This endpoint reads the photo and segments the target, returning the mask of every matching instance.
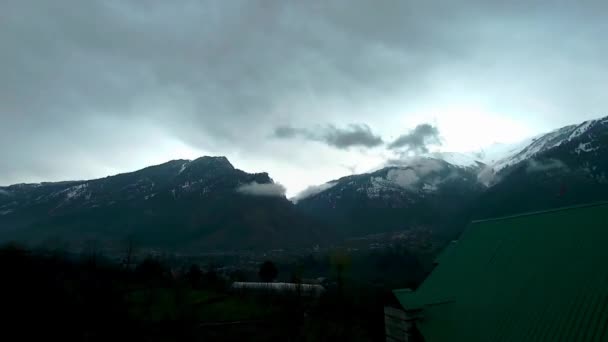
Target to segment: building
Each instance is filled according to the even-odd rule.
[[[595,204],[472,222],[459,241],[451,244],[439,257],[433,271],[416,291],[402,290],[393,291],[402,308],[385,310],[387,341],[408,341],[410,328],[415,325],[425,340],[430,342],[455,341],[608,341],[608,203]]]
[[[325,289],[323,286],[316,284],[307,284],[285,283],[276,283],[254,282],[234,282],[231,286],[232,291],[239,292],[262,292],[271,293],[294,294],[298,294],[303,296],[318,297],[324,293]]]

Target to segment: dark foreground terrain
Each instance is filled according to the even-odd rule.
[[[97,255],[72,256],[58,252],[31,252],[14,245],[7,245],[0,250],[0,266],[2,277],[0,297],[3,323],[2,335],[20,340],[99,341],[117,340],[152,341],[378,341],[384,340],[383,305],[391,298],[385,286],[374,286],[351,279],[358,262],[345,255],[331,256],[330,277],[326,281],[326,292],[317,298],[295,293],[236,293],[230,290],[232,280],[248,280],[246,274],[237,271],[229,275],[221,274],[212,269],[202,270],[195,265],[183,270],[172,270],[156,259],[146,258],[131,267],[110,262]],[[305,274],[307,266],[301,263],[296,269],[302,271],[283,276],[299,283],[298,274]],[[380,263],[386,263],[382,258],[397,258],[400,265],[404,262],[393,251],[377,258]],[[413,284],[415,277],[400,280],[396,282]]]

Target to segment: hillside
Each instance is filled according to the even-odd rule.
[[[273,191],[279,189],[266,173],[250,174],[234,168],[225,157],[203,157],[192,161],[178,160],[132,172],[95,180],[54,183],[22,184],[1,188],[0,203],[0,238],[4,240],[24,240],[35,244],[46,243],[56,243],[81,244],[86,241],[119,248],[128,238],[145,247],[184,251],[221,251],[254,248],[273,248],[314,243],[317,237],[308,221],[296,211],[294,205],[279,193],[252,194],[242,190],[252,185]]]
[[[298,207],[307,213],[338,227],[340,232],[349,235],[360,235],[409,229],[420,225],[433,231],[436,236],[452,238],[457,236],[471,219],[485,218],[591,202],[608,199],[608,117],[564,127],[505,148],[497,153],[466,155],[455,153],[434,153],[419,157],[406,159],[375,172],[350,176],[328,182],[298,201]]]
[[[418,226],[429,227],[442,235],[451,235],[469,220],[470,206],[485,188],[476,180],[480,165],[463,167],[454,165],[442,160],[430,158],[415,158],[399,166],[392,166],[370,173],[345,177],[328,183],[326,190],[298,201],[298,208],[309,214],[334,226],[344,235],[358,235],[405,230]]]
[[[479,218],[500,216],[529,211],[533,211],[604,200],[608,200],[608,117],[565,127],[537,138],[522,150],[500,161],[490,170],[485,170],[484,179],[491,183],[476,205],[475,216]]]

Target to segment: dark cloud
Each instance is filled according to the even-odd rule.
[[[281,138],[286,139],[299,137],[309,140],[323,142],[330,146],[341,149],[346,149],[352,147],[364,147],[371,148],[379,146],[384,143],[381,137],[373,133],[369,126],[362,124],[352,124],[344,128],[338,128],[332,125],[310,129],[295,128],[290,126],[280,126],[275,129],[274,134],[275,138]]]
[[[298,136],[307,136],[308,132],[305,130],[298,129],[288,126],[280,126],[276,128],[274,132],[274,136],[278,138],[294,138]]]
[[[429,124],[420,124],[408,133],[400,136],[394,141],[388,145],[388,148],[394,150],[400,150],[417,153],[428,153],[428,145],[440,145],[441,141],[438,128]]]
[[[373,134],[370,128],[366,125],[351,125],[347,127],[349,128],[341,129],[329,125],[322,134],[323,140],[329,145],[338,148],[348,148],[353,146],[374,147],[384,144],[382,138]]]

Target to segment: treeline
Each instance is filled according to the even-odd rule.
[[[331,257],[334,269],[331,284],[320,298],[305,298],[293,293],[263,294],[232,293],[229,285],[240,277],[238,272],[228,275],[218,273],[211,267],[201,268],[196,264],[177,273],[158,259],[147,258],[134,265],[113,263],[98,255],[75,257],[55,252],[31,252],[14,244],[0,248],[0,270],[3,275],[0,284],[0,297],[3,328],[0,334],[6,338],[16,336],[20,340],[48,339],[66,341],[105,341],[109,340],[164,341],[193,341],[202,340],[225,341],[271,341],[276,340],[307,341],[344,340],[357,341],[384,340],[382,307],[391,297],[385,289],[369,287],[349,280],[354,263],[350,256],[340,255]],[[272,262],[260,265],[259,277],[271,282],[279,271]],[[394,271],[392,265],[386,271]]]

